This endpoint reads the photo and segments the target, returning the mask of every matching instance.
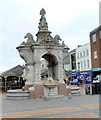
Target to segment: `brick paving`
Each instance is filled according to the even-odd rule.
[[[68,99],[68,97],[61,98],[57,99],[50,99],[47,101],[46,101],[43,99],[39,99],[15,100],[10,100],[6,99],[6,94],[1,94],[0,95],[2,95],[2,117],[5,118],[99,118],[99,112],[101,112],[101,108],[99,108],[101,105],[99,105],[99,95],[83,95],[83,94],[79,96],[72,96],[72,99]]]

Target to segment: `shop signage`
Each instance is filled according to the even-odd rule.
[[[101,67],[97,68],[93,68],[92,71],[101,71]]]
[[[94,51],[94,59],[97,59],[97,51]]]

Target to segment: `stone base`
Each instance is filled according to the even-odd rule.
[[[45,97],[45,89],[46,87],[44,85],[36,85],[34,86],[34,90],[33,91],[29,91],[29,96],[30,96],[30,99],[43,98]],[[63,83],[63,84],[59,84],[57,88],[57,96],[69,96],[69,94],[71,94],[71,88],[66,88],[66,84]],[[48,93],[47,94],[46,96],[48,96]],[[53,97],[52,95],[51,97]],[[47,89],[49,89],[47,88]],[[30,86],[31,87],[31,86]],[[47,91],[48,92],[48,91]]]
[[[42,85],[35,85],[35,98],[42,98],[44,95],[44,86]]]
[[[24,91],[28,91],[29,88],[33,86],[34,85],[25,85],[24,87]]]
[[[44,86],[42,85],[35,85],[34,87],[34,91],[29,91],[30,99],[33,99],[40,98],[44,97]]]
[[[31,99],[35,99],[35,91],[29,91],[29,98]]]
[[[58,99],[66,97],[63,95],[50,95],[49,97],[48,95],[48,99]]]
[[[71,88],[66,88],[67,90],[67,95],[68,97],[71,93]]]
[[[66,86],[66,84],[64,83],[60,84],[59,83],[58,89],[59,96],[60,95],[70,96],[69,95],[71,92],[70,88],[67,89]]]

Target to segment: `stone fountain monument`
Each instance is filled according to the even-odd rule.
[[[51,32],[48,29],[48,25],[45,17],[46,11],[42,8],[40,12],[41,17],[40,20],[38,28],[38,32],[36,35],[37,39],[35,40],[34,41],[33,36],[31,33],[27,33],[24,38],[26,39],[27,37],[27,41],[22,43],[17,48],[21,57],[25,62],[25,67],[23,73],[23,79],[27,80],[26,81],[24,89],[27,90],[29,90],[30,96],[32,98],[38,98],[51,95],[63,95],[67,96],[67,91],[66,86],[63,79],[64,78],[63,61],[63,54],[66,49],[68,52],[68,47],[66,46],[62,40],[59,35],[57,35],[54,37],[51,36]],[[44,81],[41,80],[41,64],[40,59],[43,58],[48,62],[48,79]],[[61,44],[60,42],[61,40]]]

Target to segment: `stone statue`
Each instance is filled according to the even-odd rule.
[[[63,42],[62,40],[62,45],[65,46],[64,40]]]
[[[53,37],[51,35],[47,35],[45,39],[46,43],[53,43]]]
[[[39,26],[39,30],[48,30],[48,26],[46,20],[46,18],[44,16],[46,13],[44,9],[42,8],[40,12],[41,17],[40,20]]]
[[[27,40],[26,44],[36,43],[35,42],[33,38],[33,35],[31,33],[27,33],[24,38],[27,38]]]
[[[59,35],[56,35],[54,38],[54,44],[59,45],[61,44],[58,42],[62,40]]]
[[[37,43],[44,44],[53,44],[53,37],[51,35],[47,35],[46,37],[39,42]]]

